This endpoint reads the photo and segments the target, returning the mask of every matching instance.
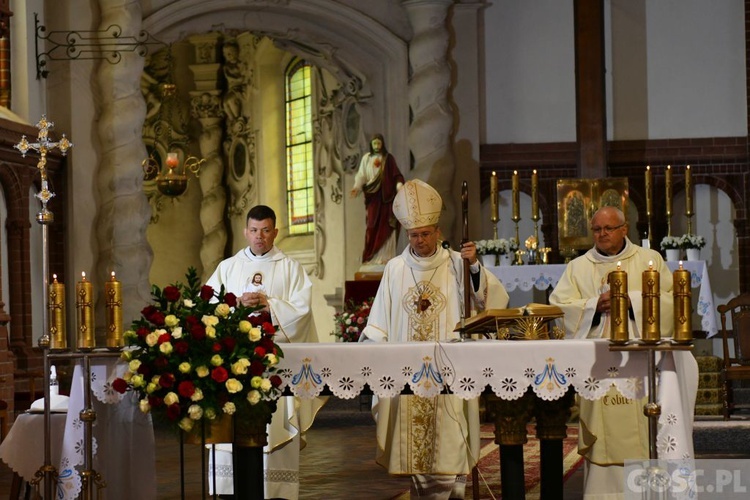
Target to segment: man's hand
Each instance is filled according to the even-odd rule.
[[[240,298],[240,302],[247,307],[256,307],[261,306],[265,308],[268,304],[267,296],[261,292],[244,292]]]
[[[356,188],[351,189],[350,193],[350,197],[352,198],[356,198],[359,194],[361,191],[361,190],[355,187]]]
[[[470,265],[476,264],[477,260],[477,254],[475,242],[469,241],[468,242],[462,243],[460,252],[462,258],[468,260]]]
[[[597,304],[596,308],[596,312],[601,313],[609,313],[611,308],[611,304],[610,291],[606,291],[600,295]]]

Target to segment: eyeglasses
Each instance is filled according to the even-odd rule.
[[[612,227],[613,226],[596,227],[592,227],[591,229],[594,234],[609,234],[618,229],[622,228],[626,223],[625,223],[620,224],[620,225]]]
[[[436,231],[424,231],[426,232],[412,233],[408,233],[407,235],[410,240],[413,240],[426,239],[436,234],[438,232]]]

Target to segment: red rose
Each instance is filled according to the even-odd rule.
[[[151,371],[151,367],[145,363],[142,363],[137,370],[138,373],[142,375],[146,379],[150,377]]]
[[[164,333],[159,336],[157,341],[159,345],[170,341],[171,339],[171,335],[168,333]]]
[[[169,364],[169,361],[164,356],[160,356],[154,360],[154,365],[157,369],[162,370],[166,368]]]
[[[180,409],[179,404],[176,403],[169,406],[166,413],[168,419],[174,421],[178,419],[180,415]]]
[[[180,296],[180,292],[178,288],[174,286],[168,286],[163,289],[163,295],[166,300],[170,302],[175,302],[179,300]]]
[[[195,325],[200,323],[199,319],[195,316],[191,315],[186,317],[186,323],[188,327],[191,327]]]
[[[266,352],[272,351],[274,349],[274,345],[272,339],[268,337],[263,337],[259,342],[259,346],[263,348]]]
[[[214,297],[214,291],[212,287],[207,285],[205,285],[201,287],[200,294],[200,298],[204,300],[204,301],[208,301]]]
[[[235,307],[237,303],[237,298],[235,294],[230,292],[229,292],[225,294],[224,298],[224,302],[230,307]]]
[[[257,311],[248,316],[248,321],[255,327],[261,327],[265,322],[270,324],[271,318],[270,313],[266,310],[261,311]]]
[[[148,397],[149,405],[153,408],[157,408],[163,405],[163,400],[161,397],[152,395]]]
[[[125,393],[128,387],[128,386],[127,382],[123,379],[122,378],[118,378],[114,380],[112,384],[112,388],[116,391],[121,394]]]
[[[213,369],[211,373],[211,376],[214,381],[218,383],[224,383],[228,378],[228,373],[226,369],[220,366]]]
[[[196,340],[202,340],[204,339],[206,335],[204,326],[200,324],[195,324],[191,329],[191,333],[192,337]]]
[[[234,338],[230,337],[225,337],[221,341],[226,351],[230,352],[233,351],[236,345],[236,341]]]
[[[170,373],[164,373],[159,379],[159,385],[165,388],[170,388],[174,385],[175,379],[174,375]]]
[[[149,328],[145,327],[139,327],[136,332],[139,337],[144,338],[151,332]]]
[[[188,352],[189,348],[189,344],[186,342],[182,340],[175,342],[173,346],[176,353],[180,355],[184,355]]]
[[[281,377],[277,375],[273,375],[269,377],[269,381],[270,381],[273,387],[278,387],[281,385],[282,381]]]
[[[218,342],[214,342],[212,346],[212,350],[214,353],[218,353],[221,352],[222,348],[222,347],[221,343]]]
[[[266,354],[266,349],[260,346],[259,346],[254,349],[254,354],[260,358],[263,358]]]
[[[159,326],[163,326],[165,322],[165,316],[162,312],[158,311],[153,313],[149,319],[154,325]]]
[[[195,387],[192,381],[183,381],[178,384],[178,394],[185,398],[190,398],[195,392]]]
[[[259,361],[252,361],[249,370],[252,376],[258,376],[262,375],[265,370],[265,367],[263,363]]]
[[[276,330],[275,329],[275,328],[271,322],[267,322],[263,323],[262,328],[263,332],[267,334],[274,334]]]
[[[141,312],[142,316],[148,320],[153,313],[157,311],[156,307],[152,305],[151,305],[144,307]]]

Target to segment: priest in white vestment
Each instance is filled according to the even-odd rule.
[[[286,342],[318,342],[311,309],[312,284],[303,267],[276,247],[274,241],[278,233],[275,213],[269,206],[257,205],[248,212],[244,235],[249,245],[233,256],[221,262],[206,284],[218,291],[222,285],[227,292],[233,292],[244,305],[254,307],[260,306],[270,314],[272,323],[277,326],[275,341],[282,344]],[[299,494],[299,450],[304,446],[303,433],[307,431],[321,405],[321,399],[302,401],[289,396],[278,399],[278,407],[268,428],[268,444],[264,449],[264,476],[265,498],[297,499]],[[216,445],[216,491],[220,494],[233,494],[233,475],[231,445]],[[213,494],[213,479],[209,466],[209,491]]]
[[[419,180],[405,182],[394,201],[394,213],[408,233],[409,245],[402,253],[387,263],[367,324],[359,341],[394,342],[408,342],[419,341],[435,343],[435,359],[441,359],[447,369],[452,361],[441,356],[439,342],[457,339],[459,334],[453,331],[463,314],[463,286],[470,286],[472,290],[472,308],[479,311],[489,308],[505,308],[509,298],[501,283],[478,263],[474,242],[463,243],[460,253],[441,247],[438,224],[442,206],[440,195],[430,186]],[[479,425],[478,400],[464,401],[451,395],[426,398],[414,396],[401,396],[396,398],[378,399],[373,408],[377,421],[377,463],[388,469],[391,474],[412,476],[411,498],[443,499],[464,497],[465,477],[476,463],[479,450]],[[465,284],[463,280],[464,258],[471,263],[471,283]]]
[[[628,329],[631,338],[641,338],[643,312],[642,293],[642,273],[651,267],[660,273],[660,332],[662,337],[672,337],[674,318],[673,314],[672,275],[658,252],[635,245],[627,237],[628,226],[622,210],[612,207],[603,207],[590,219],[595,246],[568,264],[563,275],[549,298],[550,303],[563,309],[566,337],[578,339],[610,338],[610,292],[607,282],[608,274],[619,267],[628,274],[629,320]],[[588,500],[622,499],[624,494],[623,462],[629,459],[649,459],[648,420],[642,412],[646,398],[638,400],[610,397],[619,394],[613,387],[607,396],[597,401],[580,400],[579,453],[585,457],[584,486],[584,498]],[[674,353],[676,363],[686,363],[690,374],[694,365],[697,384],[697,367],[691,353]],[[604,399],[611,404],[603,404]]]

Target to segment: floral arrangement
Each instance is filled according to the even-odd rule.
[[[518,248],[518,243],[515,238],[506,239],[502,238],[501,239],[481,240],[476,241],[475,243],[478,255],[503,255],[515,252]]]
[[[679,240],[680,244],[680,248],[685,249],[700,249],[704,247],[706,243],[705,237],[699,235],[689,234],[683,234]]]
[[[238,412],[257,422],[269,422],[275,408],[282,381],[275,373],[277,362],[284,354],[273,339],[275,331],[268,314],[241,305],[234,294],[215,290],[209,286],[201,286],[195,269],[191,268],[186,274],[187,284],[178,283],[164,288],[152,287],[153,304],[140,311],[142,315],[123,336],[127,345],[121,356],[129,364],[125,375],[113,381],[113,389],[121,393],[131,391],[137,395],[141,412],[158,412],[186,432],[202,419],[211,420]]]
[[[359,303],[350,300],[343,312],[337,312],[334,317],[335,329],[331,334],[338,338],[343,342],[358,342],[361,334],[367,324],[372,304],[374,298],[371,298],[367,300]]]
[[[660,246],[661,250],[674,249],[681,249],[681,238],[672,236],[665,236],[661,241]]]

